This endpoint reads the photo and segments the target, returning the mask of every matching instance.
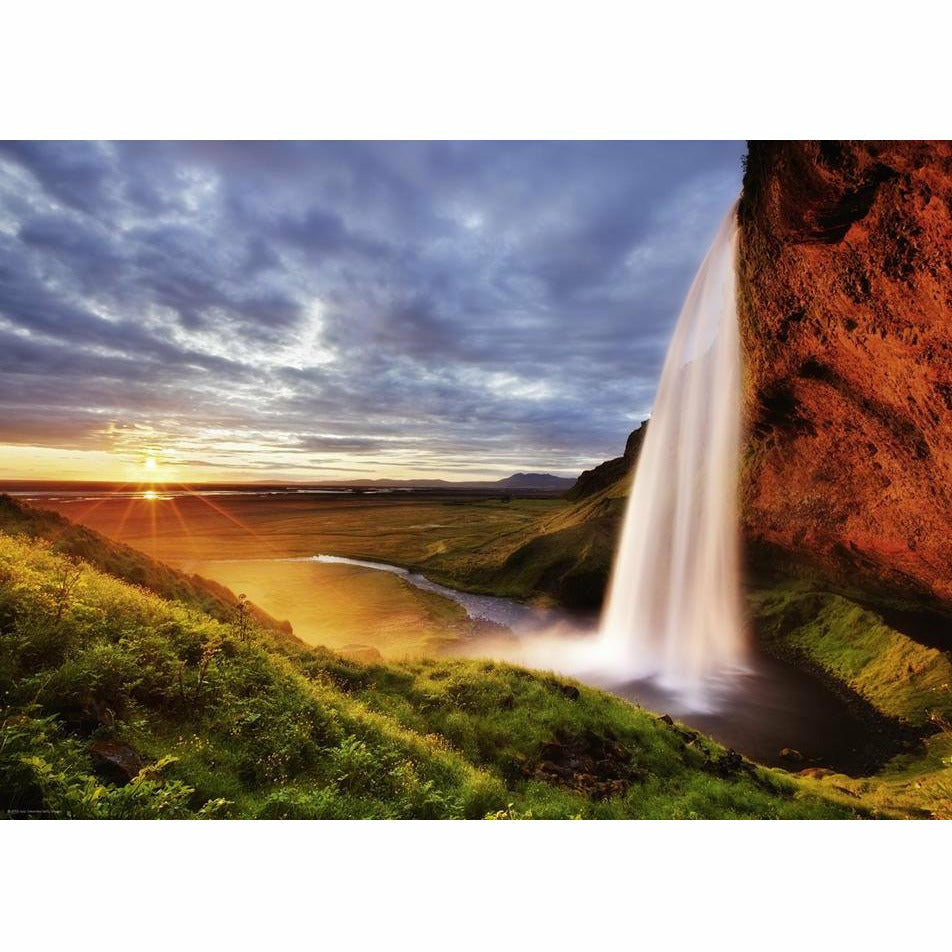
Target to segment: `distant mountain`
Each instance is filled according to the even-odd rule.
[[[523,489],[568,489],[576,483],[576,478],[563,477],[545,473],[516,473],[511,476],[486,485],[494,485],[502,488]]]
[[[576,481],[575,477],[564,477],[546,473],[516,473],[508,477],[493,481],[464,480],[456,481],[437,479],[368,479],[350,480],[339,485],[362,487],[401,488],[445,488],[517,490],[547,490],[564,491],[575,485]]]
[[[338,483],[322,483],[314,485],[327,486],[354,487],[389,488],[435,488],[461,486],[473,484],[455,482],[441,479],[419,479],[363,478],[364,479],[345,480]]]

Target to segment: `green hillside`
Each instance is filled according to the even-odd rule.
[[[0,531],[9,535],[46,540],[56,551],[71,557],[81,559],[105,573],[140,586],[164,598],[169,598],[197,607],[220,621],[230,621],[240,600],[232,591],[212,580],[179,571],[129,546],[111,540],[87,527],[77,524],[54,512],[38,508],[0,493]],[[276,620],[255,605],[245,602],[244,606],[259,625],[273,632],[293,639],[292,627],[289,622]]]
[[[500,555],[489,576],[495,590],[518,597],[526,597],[542,594],[571,609],[590,610],[600,606],[613,560],[615,546],[627,500],[628,480],[624,478],[580,501],[567,503],[563,509],[539,521],[537,525],[516,538]]]
[[[49,542],[0,533],[0,808],[10,816],[131,817],[459,817],[849,817],[869,814],[859,801],[776,771],[758,768],[694,732],[669,723],[609,695],[557,678],[487,661],[437,660],[369,665],[279,638],[242,616],[223,622],[180,600],[164,599],[55,551]]]
[[[490,515],[490,506],[473,506],[470,513],[470,538],[447,538],[429,551],[405,558],[410,546],[403,546],[403,553],[364,551],[364,557],[380,557],[423,573],[434,580],[465,590],[556,603],[573,610],[589,611],[600,607],[611,566],[616,540],[627,499],[629,480],[624,478],[581,499],[554,501],[540,512],[518,505],[491,505],[492,522],[490,533],[480,532]]]

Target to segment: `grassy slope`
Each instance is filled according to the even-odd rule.
[[[211,580],[179,571],[133,548],[107,539],[95,531],[72,522],[59,514],[20,502],[5,494],[0,494],[0,531],[8,534],[47,540],[60,552],[72,557],[82,559],[106,573],[141,586],[160,596],[191,604],[223,622],[230,620],[234,614],[238,599],[231,590]],[[250,610],[259,624],[279,635],[293,636],[291,624],[273,618],[252,604]]]
[[[749,598],[758,633],[770,650],[819,670],[870,705],[879,714],[893,722],[919,730],[924,740],[917,749],[897,757],[873,777],[855,778],[835,774],[816,778],[816,789],[847,793],[873,809],[891,809],[903,815],[952,819],[952,663],[947,653],[921,644],[886,624],[882,617],[843,596],[825,590],[815,582],[799,579],[756,590]]]
[[[766,638],[779,653],[791,653],[823,671],[854,692],[887,717],[918,727],[929,724],[931,715],[952,716],[952,663],[945,653],[917,642],[886,624],[879,615],[842,596],[824,591],[807,581],[790,581],[754,593],[751,600],[761,637]]]
[[[65,596],[60,584],[69,562],[46,544],[0,534],[0,694],[3,704],[0,744],[0,798],[6,811],[48,811],[68,816],[454,817],[513,816],[560,817],[847,817],[861,813],[838,792],[806,793],[806,784],[777,772],[753,767],[705,739],[600,692],[509,666],[477,661],[436,661],[370,666],[258,632],[243,638],[240,631],[182,603],[166,601],[84,565],[76,587]],[[132,781],[119,783],[117,762]]]
[[[464,549],[448,545],[419,562],[419,568],[435,579],[444,583],[524,599],[538,598],[556,602],[572,609],[591,610],[600,605],[612,560],[615,540],[621,521],[627,496],[628,480],[623,480],[583,500],[553,505],[530,523],[516,525],[509,531],[487,542]]]
[[[574,486],[562,496],[562,505],[555,504],[531,523],[519,525],[502,537],[470,553],[468,563],[454,564],[456,552],[450,547],[423,566],[429,571],[440,574],[448,581],[466,585],[478,578],[486,590],[525,599],[533,598],[556,602],[572,609],[592,611],[600,606],[609,575],[634,468],[648,427],[643,423],[628,438],[623,456],[607,461],[582,474]]]
[[[835,774],[818,779],[813,788],[821,796],[826,790],[847,794],[871,810],[884,810],[905,817],[947,819],[952,821],[952,730],[944,730],[925,739],[923,750],[897,757],[884,770],[872,777],[855,778]]]

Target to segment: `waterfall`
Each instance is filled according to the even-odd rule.
[[[584,632],[565,619],[540,631],[523,631],[515,643],[502,638],[493,648],[494,656],[574,676],[602,687],[628,686],[641,681],[635,696],[649,696],[677,713],[687,710],[713,711],[733,693],[737,683],[729,676],[747,669],[746,633],[741,602],[738,511],[738,468],[741,437],[740,352],[736,300],[736,204],[725,218],[693,282],[678,319],[664,363],[653,410],[634,477],[603,613],[597,633]],[[485,653],[487,643],[481,639],[477,651]]]
[[[655,677],[665,688],[691,692],[708,680],[743,665],[746,642],[740,588],[737,482],[741,433],[740,354],[735,281],[736,205],[726,216],[694,280],[680,314],[665,360],[656,399],[638,462],[595,647],[602,663],[628,677]]]

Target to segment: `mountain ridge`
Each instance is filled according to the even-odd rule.
[[[395,488],[434,488],[529,489],[549,490],[554,489],[570,489],[578,480],[574,477],[564,477],[548,473],[518,472],[498,480],[455,480],[433,479],[395,479],[383,478],[350,480],[332,484],[340,486]]]

